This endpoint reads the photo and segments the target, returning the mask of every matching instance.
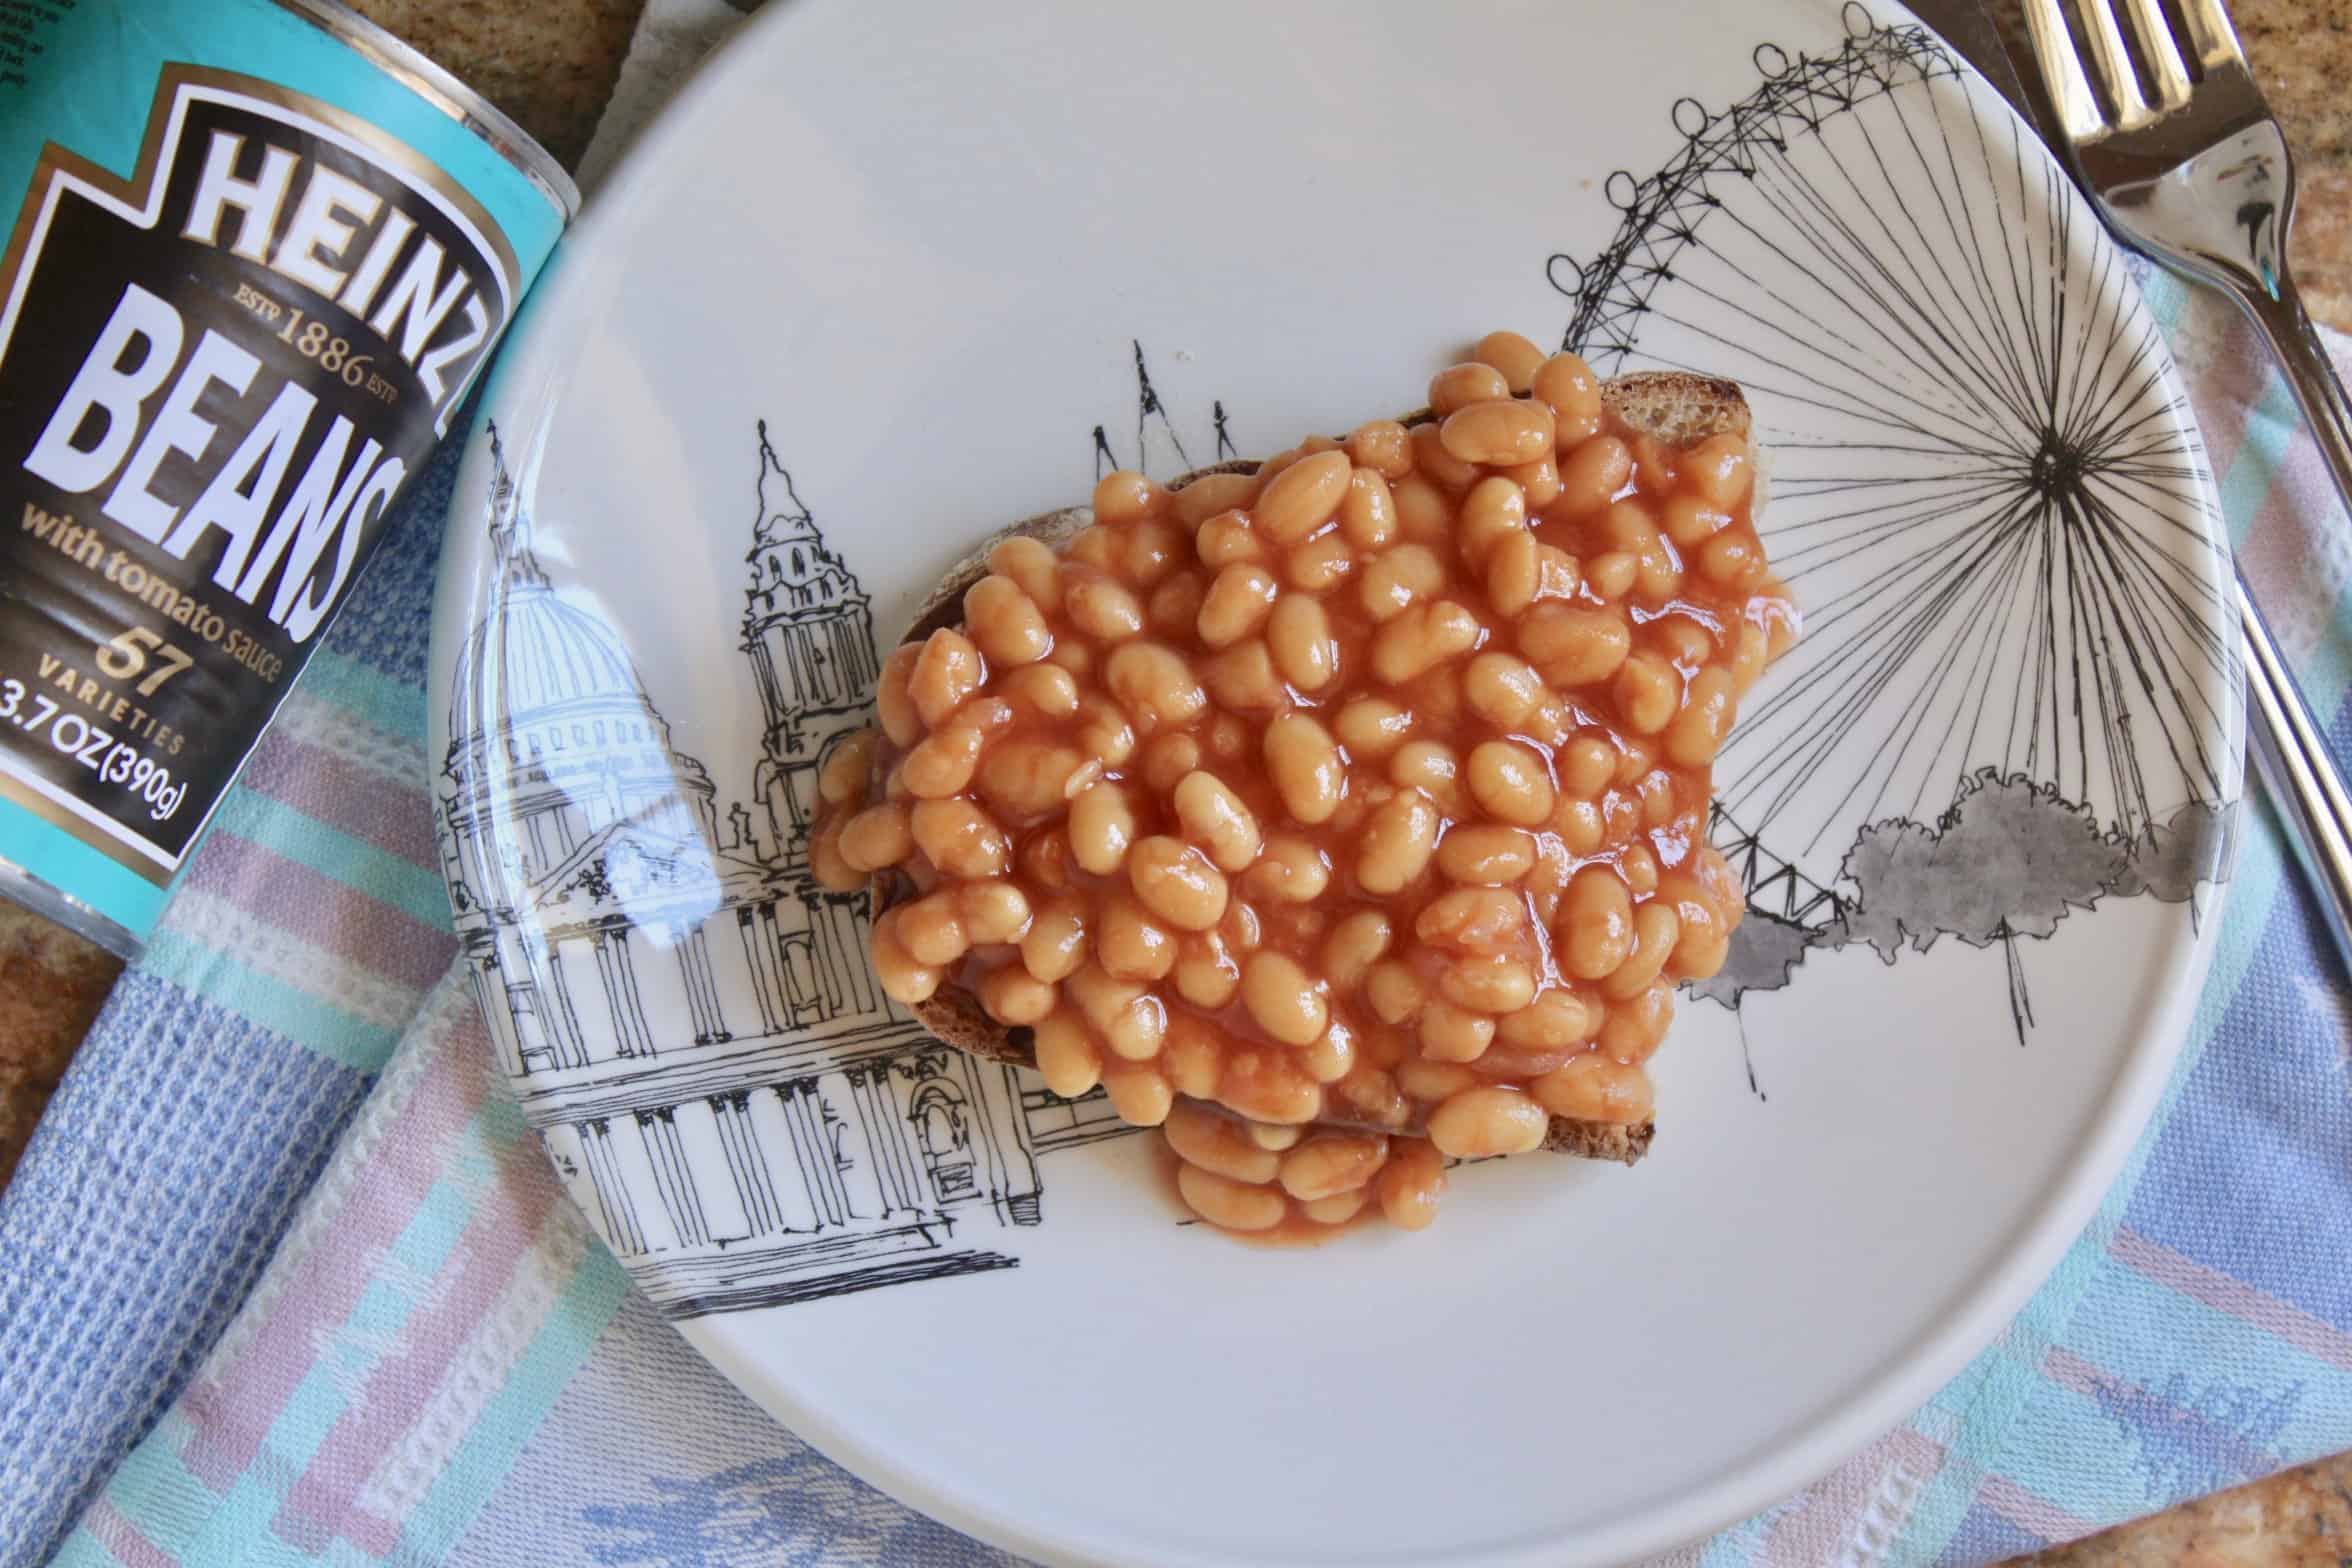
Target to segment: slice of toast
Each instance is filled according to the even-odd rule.
[[[1603,383],[1604,404],[1622,426],[1674,447],[1688,447],[1717,434],[1749,435],[1751,414],[1737,383],[1684,372],[1639,372]],[[1011,525],[988,537],[952,567],[920,608],[902,641],[919,641],[960,621],[963,595],[986,573],[988,553],[1005,538],[1027,535],[1058,547],[1091,522],[1091,511],[1083,507],[1058,510]],[[1026,1027],[1004,1025],[989,1016],[973,993],[950,984],[910,1010],[927,1030],[943,1043],[981,1057],[1023,1067],[1035,1066],[1032,1034]],[[1620,1125],[1553,1117],[1543,1146],[1546,1151],[1631,1164],[1648,1152],[1655,1123]],[[1255,461],[1239,461],[1196,470],[1170,482],[1172,491],[1210,473],[1254,472]],[[886,906],[890,878],[877,878],[872,888],[877,916]],[[1402,418],[1410,426],[1432,417],[1425,409]]]

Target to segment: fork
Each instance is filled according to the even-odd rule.
[[[2297,183],[2286,142],[2252,78],[2231,23],[2219,0],[2178,0],[2177,31],[2162,0],[2073,0],[2097,93],[2058,0],[2026,0],[2024,10],[2034,54],[2083,185],[2120,238],[2173,271],[2231,296],[2262,332],[2285,373],[2345,505],[2352,508],[2352,408],[2297,294],[2286,257]],[[2352,803],[2323,735],[2239,570],[2236,591],[2244,638],[2255,763],[2292,836],[2340,954],[2352,964]]]

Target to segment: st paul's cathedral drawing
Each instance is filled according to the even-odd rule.
[[[499,581],[454,667],[442,840],[459,936],[504,1067],[574,1200],[624,1261],[673,1317],[741,1309],[1013,1264],[989,1237],[1041,1219],[1040,1154],[1123,1130],[1099,1095],[1067,1103],[1010,1069],[940,1047],[878,989],[863,957],[870,927],[864,896],[826,893],[806,866],[805,830],[827,748],[860,724],[878,666],[868,597],[800,502],[764,428],[740,650],[751,662],[765,722],[750,804],[727,805],[701,762],[678,751],[619,634],[556,591],[532,551],[530,512],[492,434],[490,525]]]

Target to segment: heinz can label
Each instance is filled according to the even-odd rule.
[[[408,48],[330,0],[29,0],[0,32],[0,197],[19,195],[0,267],[0,888],[125,954],[142,943],[181,867],[376,544],[392,506],[450,426],[577,201],[562,171],[505,118]]]

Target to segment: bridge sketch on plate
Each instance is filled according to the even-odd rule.
[[[1017,1265],[986,1241],[1042,1219],[1041,1155],[1125,1131],[1100,1094],[1065,1102],[1028,1075],[942,1047],[878,990],[864,956],[870,928],[865,897],[823,891],[807,868],[804,832],[828,747],[863,722],[878,664],[868,597],[800,500],[762,425],[739,653],[750,661],[762,707],[761,755],[746,803],[726,804],[702,763],[680,749],[619,634],[554,587],[533,550],[530,502],[509,472],[495,425],[487,512],[496,573],[486,612],[455,660],[441,832],[458,933],[504,1068],[571,1196],[664,1312],[682,1318]]]
[[[1762,537],[1805,617],[1801,641],[1751,695],[1721,756],[1713,838],[1744,874],[1751,903],[1724,974],[1697,990],[1735,1008],[1744,991],[1785,985],[1807,952],[1867,942],[1888,962],[1944,938],[2002,948],[2019,1041],[2033,1020],[2017,938],[2050,936],[2068,913],[2141,892],[2177,903],[2226,874],[2240,783],[2210,737],[2227,730],[2238,656],[2202,445],[2166,377],[2168,355],[2152,321],[2116,288],[2124,260],[1998,95],[1921,26],[1884,27],[1850,4],[1838,48],[1821,57],[1760,46],[1757,90],[1721,111],[1684,99],[1672,110],[1683,148],[1655,175],[1610,177],[1620,229],[1589,264],[1554,255],[1547,270],[1575,307],[1562,339],[1604,375],[1642,368],[1690,368],[1741,382],[1772,466]]]

